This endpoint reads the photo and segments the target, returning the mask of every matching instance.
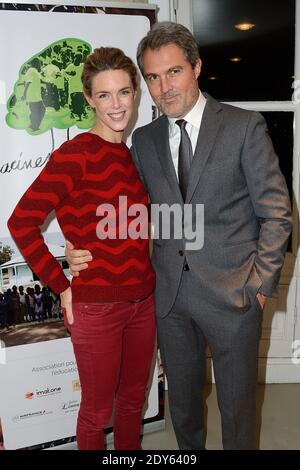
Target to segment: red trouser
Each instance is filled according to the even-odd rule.
[[[153,295],[146,299],[138,302],[122,302],[103,304],[87,304],[79,303],[73,304],[74,323],[69,327],[80,377],[82,396],[77,425],[77,441],[79,450],[97,450],[104,449],[104,434],[103,429],[108,425],[114,408],[114,445],[116,450],[132,450],[141,449],[140,436],[142,411],[154,349],[155,333],[155,312]]]

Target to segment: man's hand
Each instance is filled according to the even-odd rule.
[[[257,292],[257,296],[256,296],[259,303],[263,311],[265,304],[266,300],[266,296],[262,295],[264,294],[258,293]]]
[[[93,259],[90,252],[87,250],[75,250],[73,245],[68,240],[66,243],[66,247],[65,252],[66,258],[69,265],[70,271],[73,277],[77,277],[79,276],[79,272],[87,268],[88,264],[87,263]]]
[[[72,295],[71,286],[64,291],[60,294],[61,302],[61,306],[63,310],[64,317],[68,324],[72,325],[74,321],[73,317],[72,306]],[[67,324],[64,325],[67,327]]]

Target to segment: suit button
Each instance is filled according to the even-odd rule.
[[[185,255],[184,254],[184,253],[181,249],[179,252],[180,257],[181,256]]]
[[[190,269],[188,265],[189,264],[185,264],[183,268],[184,271],[189,271]]]

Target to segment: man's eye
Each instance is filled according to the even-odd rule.
[[[158,76],[156,75],[150,75],[152,76],[148,76],[148,81],[154,81],[158,79]]]
[[[169,74],[172,76],[179,74],[181,70],[179,69],[173,69],[171,70],[170,70]]]

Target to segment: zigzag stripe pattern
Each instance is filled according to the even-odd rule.
[[[82,192],[85,194],[89,194],[98,196],[99,198],[103,198],[108,197],[112,198],[120,194],[121,190],[123,190],[121,194],[125,194],[126,191],[131,196],[133,195],[138,193],[136,192],[140,191],[140,188],[141,183],[142,182],[138,181],[132,186],[131,184],[124,181],[121,181],[113,185],[110,186],[109,190],[104,190],[88,189],[88,188],[84,191]],[[72,191],[74,196],[78,196],[81,192],[76,191]]]
[[[86,132],[65,143],[53,153],[43,170],[21,198],[8,222],[8,226],[21,252],[31,267],[45,284],[58,293],[68,288],[70,284],[57,260],[50,252],[43,239],[40,227],[45,221],[48,215],[54,210],[58,221],[65,237],[77,248],[90,250],[93,257],[86,270],[81,272],[79,277],[74,278],[72,285],[73,301],[86,302],[103,302],[128,300],[134,300],[150,294],[154,287],[154,273],[150,263],[148,240],[139,238],[135,240],[128,238],[118,239],[120,233],[128,233],[128,227],[134,217],[123,220],[132,204],[142,204],[147,207],[148,198],[141,182],[129,151],[125,144],[112,144],[91,133]],[[97,208],[102,204],[110,204],[114,207],[116,216],[115,239],[100,240],[97,236],[97,225],[107,214],[97,216]],[[118,206],[120,196],[127,197],[126,202]],[[145,216],[140,225],[148,224]]]
[[[78,216],[83,216],[92,212],[96,213],[97,207],[98,209],[98,204],[85,204],[81,207],[77,207],[66,205],[56,211],[56,213],[60,218],[66,214],[71,216],[72,214],[78,218]],[[35,214],[33,214],[33,211],[22,211],[22,209],[18,208],[18,215],[23,215],[24,217],[29,216],[33,216],[40,217],[43,212],[41,211],[35,211]],[[121,213],[127,213],[128,205],[124,206],[120,205],[115,210],[117,217]],[[146,208],[148,206],[147,199],[146,201],[141,201]],[[129,198],[127,198],[127,203],[129,202]]]
[[[60,217],[60,218],[64,216],[65,215],[74,215],[77,219],[79,216],[83,216],[92,212],[96,213],[97,207],[99,207],[95,204],[85,204],[84,206],[80,208],[76,208],[72,206],[68,205],[62,207],[56,211],[56,215]]]
[[[129,250],[139,252],[145,253],[145,248],[144,243],[137,244],[136,240],[126,239],[128,240],[124,240],[122,244],[117,244],[116,246],[112,246],[112,244],[108,245],[109,244],[100,241],[88,243],[84,248],[91,251],[94,256],[101,256],[102,253],[105,252],[109,254],[113,254],[118,255],[122,254],[125,256],[127,249],[129,255]],[[148,243],[146,242],[146,243],[148,247]]]
[[[131,268],[133,268],[141,273],[146,269],[145,263],[135,258],[133,259],[131,258],[125,262],[121,265],[109,262],[105,259],[101,259],[96,261],[92,261],[90,264],[90,268],[88,272],[90,274],[94,270],[98,268],[104,269],[114,274],[121,274],[130,269]]]
[[[124,282],[120,282],[120,286],[133,285],[133,286],[139,283],[139,278],[137,277],[130,277],[126,276],[126,280]],[[94,282],[95,287],[96,286],[109,286],[113,285],[113,282],[108,282],[108,280],[103,278],[97,278]],[[90,285],[90,281],[85,281],[80,278],[76,279],[73,284],[84,286],[86,286]]]
[[[101,273],[103,279],[108,282],[113,286],[116,286],[116,281],[118,282],[118,286],[124,285],[129,278],[136,278],[136,286],[141,285],[140,279],[141,273],[136,271],[133,267],[131,267],[123,273],[114,274],[109,270],[103,270]],[[86,275],[87,276],[81,276],[73,279],[73,285],[77,285],[77,283],[85,283],[85,285],[98,285],[100,277],[93,278],[93,282],[91,277]]]
[[[86,182],[87,181],[95,181],[97,182],[104,181],[112,175],[117,172],[128,177],[132,176],[130,175],[136,170],[130,166],[126,169],[124,166],[119,163],[115,163],[109,167],[99,175],[97,174],[90,174],[85,177]]]
[[[126,172],[129,168],[134,172],[136,171],[135,167],[132,167],[132,161],[124,161],[124,159],[120,158],[116,159],[116,155],[109,154],[111,155],[105,155],[105,157],[101,161],[93,159],[94,160],[87,160],[86,163],[86,170],[87,174],[100,174],[100,175],[109,168],[113,164],[121,165]]]

